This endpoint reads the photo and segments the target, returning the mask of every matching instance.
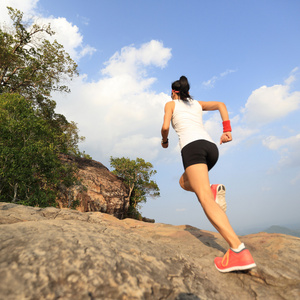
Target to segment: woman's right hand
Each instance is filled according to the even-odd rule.
[[[224,133],[223,133],[220,139],[220,146],[222,143],[226,143],[232,141],[232,136],[231,132],[226,132]]]

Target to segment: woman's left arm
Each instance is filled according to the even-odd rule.
[[[208,111],[219,110],[223,123],[223,133],[220,139],[220,144],[232,141],[231,127],[230,124],[228,111],[226,106],[223,102],[211,101],[206,102],[204,101],[199,101],[203,111]]]
[[[222,121],[226,121],[230,119],[229,118],[228,112],[226,106],[223,102],[211,101],[206,102],[204,101],[199,101],[200,105],[201,104],[203,112],[204,111],[210,111],[219,110],[222,120]]]

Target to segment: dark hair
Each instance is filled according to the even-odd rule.
[[[180,99],[183,100],[187,101],[188,99],[192,99],[192,98],[189,94],[190,85],[189,84],[188,80],[185,76],[181,76],[179,80],[173,82],[172,85],[172,90],[178,91],[179,93]]]

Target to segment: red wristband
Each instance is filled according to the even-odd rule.
[[[227,121],[223,121],[222,125],[223,123],[223,133],[227,132],[231,132],[232,131],[230,123],[230,120],[225,120]]]

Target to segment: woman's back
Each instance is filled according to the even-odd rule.
[[[182,148],[189,143],[194,141],[203,139],[208,141],[213,142],[213,141],[205,129],[204,129],[202,117],[202,108],[199,102],[190,98],[189,100],[174,100],[175,106],[172,117],[172,125],[179,137],[180,148]]]

